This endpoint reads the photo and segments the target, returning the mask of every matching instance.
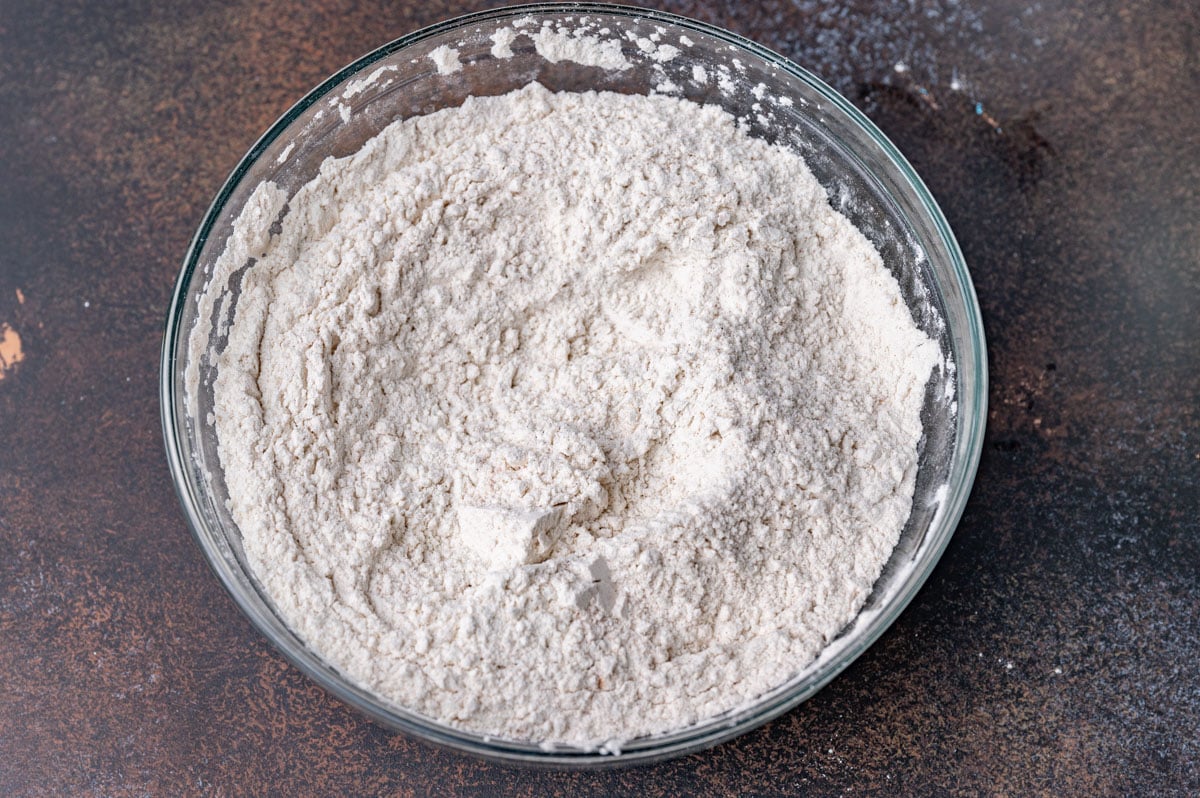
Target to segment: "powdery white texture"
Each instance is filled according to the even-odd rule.
[[[492,57],[499,59],[506,59],[510,58],[515,54],[511,46],[516,37],[516,32],[510,28],[500,28],[493,33],[491,37],[493,44],[490,50]]]
[[[439,74],[444,75],[452,74],[461,70],[462,65],[459,59],[459,51],[446,45],[441,45],[430,52],[428,56],[434,63]]]
[[[632,31],[628,31],[624,34],[628,40],[634,43],[645,56],[654,61],[664,63],[673,60],[680,52],[679,48],[668,44],[658,44],[661,37],[660,33],[653,34],[649,37],[639,37]]]
[[[370,87],[384,75],[389,72],[395,71],[399,68],[394,65],[386,65],[376,69],[366,77],[349,82],[346,86],[342,93],[342,98],[348,100],[366,90]]]
[[[550,62],[568,61],[587,66],[594,66],[610,70],[624,71],[632,66],[622,52],[620,39],[605,39],[585,33],[583,28],[573,32],[562,28],[553,28],[547,25],[530,35],[537,53]]]
[[[268,242],[263,225],[280,202],[268,191],[238,223],[225,268],[259,258],[241,277],[241,294],[214,385],[219,452],[249,564],[284,618],[312,647],[355,682],[398,704],[452,726],[509,739],[617,749],[623,739],[685,727],[752,700],[797,673],[857,614],[897,540],[912,502],[923,392],[939,349],[915,328],[895,282],[868,241],[836,211],[798,155],[749,137],[722,110],[663,96],[552,93],[533,83],[520,91],[395,123],[349,158],[326,160],[315,179],[297,192]]]

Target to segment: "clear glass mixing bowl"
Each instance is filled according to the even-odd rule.
[[[268,130],[234,169],[203,219],[185,259],[168,316],[161,365],[160,393],[165,442],[174,482],[191,529],[217,575],[252,622],[304,673],[376,721],[430,742],[500,760],[545,764],[590,765],[654,760],[690,752],[736,736],[791,709],[815,693],[868,648],[898,616],[929,575],[951,537],[969,495],[982,444],[987,396],[984,336],[975,295],[960,250],[939,208],[908,162],[871,122],[819,79],[775,53],[727,31],[666,13],[610,5],[547,4],[507,8],[463,17],[405,36],[357,60],[315,88]],[[743,120],[752,134],[801,152],[836,207],[867,235],[897,278],[917,324],[939,342],[946,361],[928,385],[923,415],[924,430],[913,509],[897,546],[859,617],[814,661],[752,705],[667,734],[630,741],[616,754],[497,740],[447,727],[380,699],[351,683],[289,630],[246,567],[239,530],[226,507],[227,491],[209,416],[212,409],[211,370],[207,362],[190,363],[189,338],[198,323],[210,346],[222,346],[222,332],[214,318],[200,318],[201,294],[227,288],[210,284],[213,268],[249,195],[263,181],[272,181],[290,194],[312,179],[325,157],[350,155],[392,121],[461,104],[468,95],[501,95],[536,80],[554,91],[604,90],[645,94],[656,90],[721,106]],[[527,35],[513,41],[511,58],[494,57],[492,33],[528,18],[521,30],[536,31],[546,22],[571,28],[586,24],[618,44],[629,68],[615,70],[541,57]],[[457,50],[461,69],[441,75],[430,53],[444,44]],[[203,378],[193,398],[185,390],[189,364]]]

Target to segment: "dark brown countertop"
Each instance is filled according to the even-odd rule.
[[[177,505],[162,449],[157,396],[159,345],[174,281],[190,237],[228,171],[275,118],[329,73],[389,39],[480,4],[10,0],[0,10],[0,367],[19,358],[0,378],[0,795],[361,794],[442,795],[1196,794],[1200,789],[1200,15],[1190,2],[1027,3],[937,0],[910,10],[865,2],[667,3],[666,8],[727,27],[780,51],[827,78],[891,136],[926,179],[956,231],[974,276],[988,331],[992,385],[988,438],[973,496],[953,542],[922,592],[888,633],[851,668],[801,708],[729,744],[662,765],[601,773],[522,772],[435,750],[377,727],[327,695],[283,660],[245,620],[207,567]]]

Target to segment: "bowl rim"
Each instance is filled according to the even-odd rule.
[[[213,571],[244,615],[288,661],[339,699],[384,726],[434,745],[504,763],[549,766],[590,767],[653,762],[711,747],[764,724],[808,700],[872,646],[908,606],[936,566],[953,535],[967,503],[980,460],[987,415],[988,377],[984,330],[976,293],[960,248],[936,200],[901,151],[865,115],[820,78],[777,52],[723,28],[671,13],[627,5],[599,3],[534,3],[509,6],[458,16],[401,36],[352,61],[318,84],[277,119],[237,163],[210,204],[187,249],[168,310],[160,356],[159,391],[161,425],[172,482],[192,536]],[[806,680],[792,679],[747,706],[671,733],[632,740],[618,752],[547,748],[464,732],[383,702],[343,677],[303,643],[279,637],[271,621],[244,591],[205,537],[201,497],[197,496],[185,460],[186,417],[177,417],[176,350],[191,332],[181,328],[184,310],[201,252],[226,205],[260,157],[305,110],[375,63],[403,49],[436,36],[481,22],[536,15],[564,13],[626,17],[668,24],[720,40],[757,57],[804,83],[870,137],[909,185],[947,251],[965,311],[967,352],[955,352],[958,408],[947,495],[925,535],[937,534],[920,565],[842,654],[811,672]]]

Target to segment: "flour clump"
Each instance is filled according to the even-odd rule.
[[[517,92],[394,123],[351,156],[326,161],[315,178],[289,198],[264,183],[242,216],[217,272],[245,268],[223,351],[215,355],[215,423],[232,513],[242,532],[247,560],[281,615],[303,639],[351,680],[399,705],[455,727],[509,739],[591,747],[686,726],[751,701],[801,670],[855,617],[893,548],[911,508],[925,386],[940,351],[914,324],[894,279],[864,236],[830,207],[824,191],[796,154],[748,136],[725,111],[669,97],[552,92],[532,83]]]

